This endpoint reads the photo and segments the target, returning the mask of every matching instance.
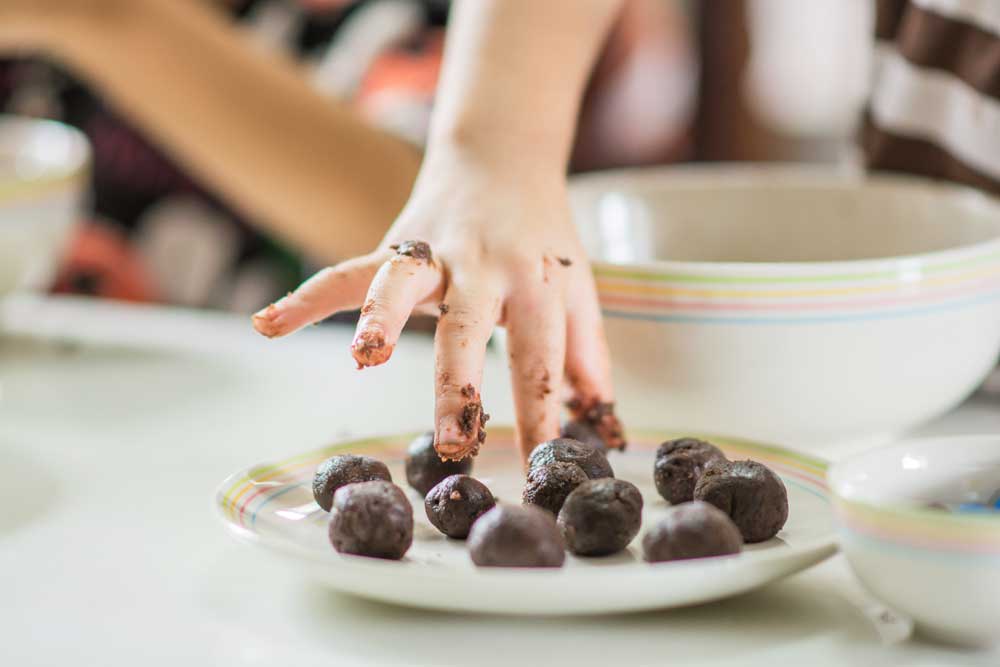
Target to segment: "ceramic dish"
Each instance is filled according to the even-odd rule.
[[[704,167],[615,172],[581,177],[571,187],[572,208],[584,243],[593,261],[625,422],[637,426],[664,426],[663,415],[671,415],[670,429],[728,433],[818,451],[835,442],[882,440],[952,409],[975,389],[995,363],[1000,345],[1000,202],[976,191],[910,178],[879,176],[864,179],[831,172],[775,167],[728,168]]]
[[[58,260],[77,220],[78,212],[86,186],[90,155],[89,147],[83,135],[70,127],[54,122],[0,115],[0,296],[15,289],[35,290],[47,288],[53,279]]]
[[[327,515],[314,503],[309,486],[317,463],[338,452],[364,453],[386,461],[396,482],[406,486],[402,467],[406,446],[415,434],[340,443],[277,463],[257,466],[235,473],[220,485],[215,502],[226,527],[235,537],[279,554],[289,567],[308,568],[317,580],[337,590],[392,603],[445,610],[521,614],[591,614],[683,606],[727,597],[762,586],[823,560],[835,551],[833,519],[824,482],[825,462],[782,449],[736,441],[716,440],[730,457],[753,458],[774,467],[788,486],[791,512],[788,524],[775,540],[750,547],[740,556],[651,565],[641,560],[640,535],[625,553],[593,560],[568,556],[566,566],[559,570],[480,569],[471,564],[464,542],[444,538],[426,520],[421,496],[407,487],[417,524],[413,546],[402,562],[339,555],[326,540]],[[491,426],[488,444],[477,458],[472,474],[487,484],[502,503],[519,503],[523,480],[520,460],[514,449],[511,430]],[[626,454],[612,453],[610,460],[618,476],[638,484],[645,500],[643,526],[648,527],[669,507],[656,493],[652,483],[653,450],[669,433],[643,433],[633,440]]]
[[[909,442],[871,451],[840,461],[831,468],[829,477],[839,524],[842,548],[859,579],[878,599],[913,618],[918,630],[936,639],[965,644],[982,645],[1000,643],[1000,512],[953,512],[926,507],[934,503],[950,506],[994,503],[1000,486],[1000,436],[938,438]]]

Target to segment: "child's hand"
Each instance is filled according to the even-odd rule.
[[[351,352],[359,367],[378,365],[389,360],[406,320],[415,309],[440,315],[435,340],[435,443],[441,457],[460,459],[476,453],[485,436],[485,419],[479,392],[487,342],[496,323],[506,326],[519,441],[523,454],[537,443],[558,435],[564,371],[572,390],[574,413],[595,423],[612,446],[622,446],[621,430],[610,411],[612,392],[607,349],[593,279],[570,219],[562,174],[544,176],[485,164],[484,160],[451,154],[427,161],[409,203],[376,251],[321,271],[292,294],[254,315],[254,328],[268,337],[282,336],[339,311],[362,308]]]

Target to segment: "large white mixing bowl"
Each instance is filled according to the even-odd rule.
[[[37,290],[49,287],[70,233],[78,218],[80,205],[86,188],[90,154],[88,143],[81,133],[67,126],[53,122],[9,116],[0,116],[0,296],[15,290]]]
[[[835,443],[874,439],[899,433],[949,410],[970,394],[994,366],[1000,346],[1000,202],[983,194],[955,186],[902,177],[863,177],[780,167],[725,168],[707,167],[616,172],[578,178],[570,189],[574,214],[594,267],[615,367],[619,408],[628,425],[720,433],[816,449]]]

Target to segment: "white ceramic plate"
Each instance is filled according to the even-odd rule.
[[[421,496],[406,486],[403,462],[407,444],[416,433],[345,442],[275,463],[255,466],[233,474],[219,486],[215,502],[226,527],[240,540],[275,551],[290,567],[307,568],[320,581],[337,590],[387,602],[435,609],[518,614],[590,614],[685,606],[728,597],[754,589],[820,562],[835,551],[835,527],[824,477],[826,462],[776,447],[724,439],[712,439],[732,458],[751,458],[767,464],[780,474],[789,491],[790,517],[780,536],[764,544],[749,546],[740,556],[655,564],[646,563],[641,559],[640,535],[624,553],[604,558],[569,557],[561,570],[476,568],[470,561],[464,542],[445,538],[427,522]],[[327,514],[313,502],[310,484],[316,465],[333,454],[350,452],[375,456],[388,464],[396,482],[407,488],[416,521],[414,544],[402,562],[340,555],[327,543]],[[524,478],[510,429],[490,427],[488,443],[476,460],[472,474],[490,487],[500,502],[519,503]],[[637,484],[644,496],[643,526],[651,526],[669,507],[656,493],[652,480],[653,452],[658,444],[676,434],[647,432],[631,434],[629,451],[608,456],[617,476]]]

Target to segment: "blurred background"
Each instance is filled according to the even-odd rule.
[[[865,0],[701,0],[630,0],[594,71],[583,108],[571,169],[576,172],[634,165],[733,160],[849,163],[871,68],[873,6]],[[243,202],[239,188],[228,188],[188,150],[172,145],[170,132],[159,132],[148,114],[136,113],[103,85],[117,77],[115,70],[95,76],[55,50],[12,42],[0,50],[0,113],[58,120],[78,128],[88,139],[93,153],[86,212],[71,235],[52,289],[60,293],[250,312],[291,289],[318,266],[337,261],[339,252],[311,243],[308,234],[282,234],[282,222]],[[366,125],[419,150],[425,140],[447,28],[449,0],[202,0],[216,18],[236,28],[219,32],[219,39],[233,41],[231,53],[252,53],[304,83],[332,109],[355,115]],[[352,236],[356,226],[388,226],[392,215],[348,218],[332,214],[312,224],[329,225],[335,238]],[[286,97],[286,127],[268,127],[276,135],[310,122],[295,110],[301,99]],[[289,181],[305,181],[324,168],[322,160],[290,167]],[[201,93],[175,80],[167,94],[181,104]],[[374,178],[358,196],[374,199],[387,196]],[[88,0],[55,0],[52,12],[68,12]],[[102,38],[113,44],[120,29],[109,19]],[[234,99],[230,113],[251,115]],[[328,158],[351,160],[348,151]],[[256,189],[267,190],[272,184],[258,181]],[[139,74],[154,79],[156,70]]]

